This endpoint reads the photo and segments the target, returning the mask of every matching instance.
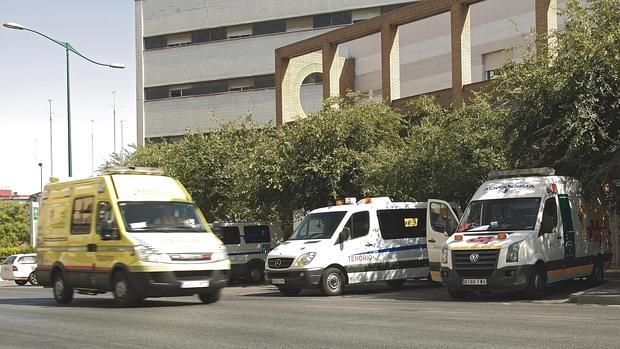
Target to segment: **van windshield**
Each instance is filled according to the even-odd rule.
[[[174,202],[120,202],[119,207],[127,232],[202,232],[206,231],[199,217],[197,208],[194,203]]]
[[[533,230],[537,219],[541,198],[515,198],[513,199],[498,199],[492,200],[472,201],[468,206],[465,212],[458,230],[459,232],[476,231],[520,230]]]
[[[346,213],[344,210],[340,212],[332,212],[316,213],[307,215],[299,226],[289,239],[290,240],[324,239],[328,239],[332,237],[336,229]]]

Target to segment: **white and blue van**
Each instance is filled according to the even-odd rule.
[[[297,295],[302,289],[319,288],[324,295],[341,295],[344,285],[385,280],[391,287],[401,287],[406,279],[431,277],[436,281],[440,281],[439,266],[440,249],[457,226],[457,218],[449,204],[440,200],[430,200],[426,202],[392,202],[388,197],[366,198],[356,203],[354,198],[347,198],[346,204],[321,208],[311,211],[304,219],[289,239],[269,253],[266,266],[266,278],[285,295]]]

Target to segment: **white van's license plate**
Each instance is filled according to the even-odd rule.
[[[199,280],[197,281],[185,281],[181,282],[181,288],[196,288],[209,287],[209,280]]]
[[[285,280],[283,279],[272,279],[272,284],[276,285],[280,285],[285,284]]]
[[[463,286],[464,285],[474,286],[487,285],[487,279],[463,279],[462,282]]]

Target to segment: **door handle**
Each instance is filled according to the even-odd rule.
[[[97,248],[97,245],[95,244],[87,244],[87,251],[90,252],[96,252]]]
[[[429,239],[428,242],[434,243],[437,241],[434,239]]]
[[[562,238],[562,236],[557,236],[556,239],[561,240]]]
[[[368,243],[368,242],[364,245],[367,247],[373,246],[373,244],[372,243]]]

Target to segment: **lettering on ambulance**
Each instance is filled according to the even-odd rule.
[[[575,258],[575,233],[573,225],[568,195],[562,193],[559,197],[560,210],[562,221],[563,232],[564,240],[564,255],[565,259],[571,258]]]

